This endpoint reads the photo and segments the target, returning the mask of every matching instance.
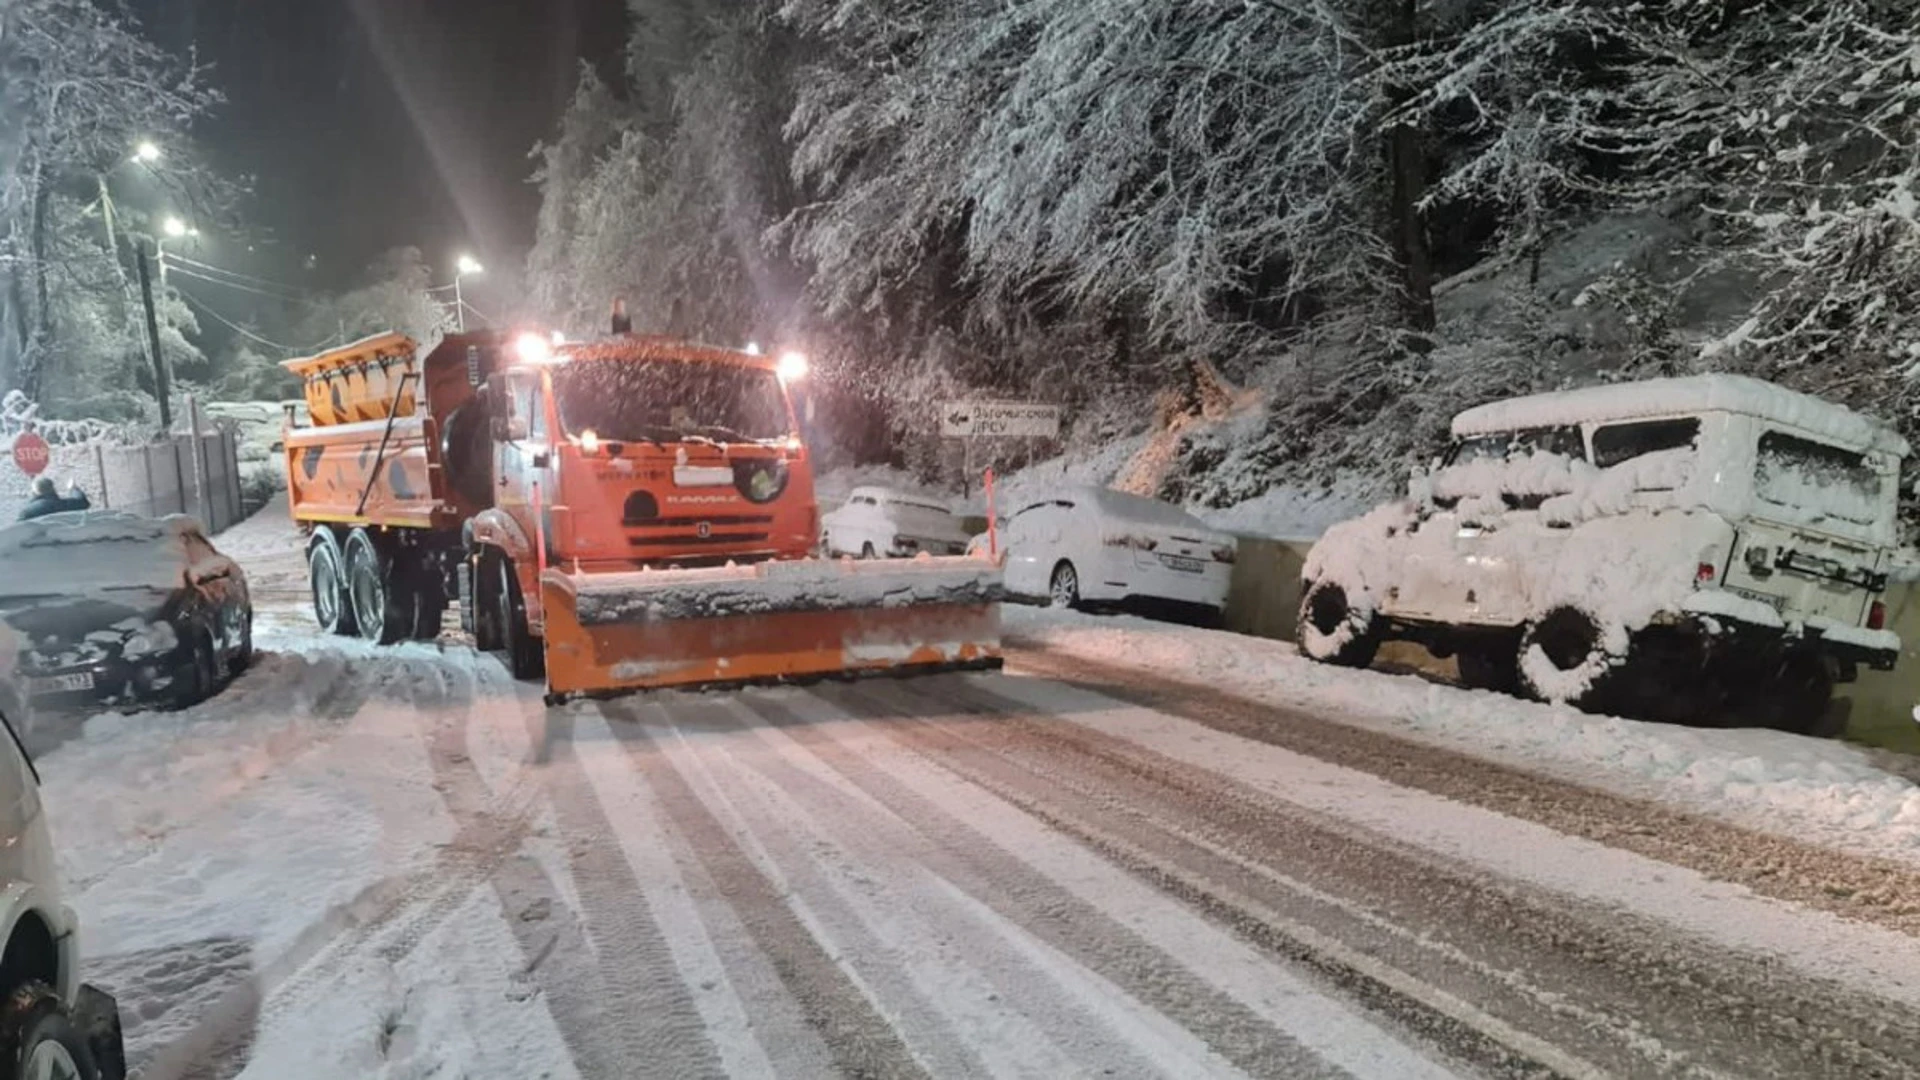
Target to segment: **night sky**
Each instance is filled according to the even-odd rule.
[[[256,178],[247,221],[278,241],[245,259],[211,241],[202,257],[225,266],[245,265],[276,278],[332,287],[347,283],[379,252],[400,245],[419,246],[438,271],[467,249],[505,274],[518,268],[531,241],[538,194],[527,182],[534,164],[526,156],[536,141],[549,135],[573,87],[582,57],[606,70],[616,69],[625,33],[623,0],[132,0],[132,7],[153,38],[178,53],[194,46],[228,101],[196,136],[223,170]],[[301,263],[311,252],[318,268],[303,276]]]

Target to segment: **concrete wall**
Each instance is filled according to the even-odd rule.
[[[86,493],[95,508],[122,510],[149,516],[183,513],[192,515],[215,533],[238,521],[242,512],[236,438],[231,433],[209,432],[200,436],[199,451],[206,479],[204,492],[197,478],[194,437],[184,434],[143,446],[84,445],[52,447],[48,474],[64,493],[71,483]],[[0,437],[0,525],[11,523],[30,496],[32,479],[18,470],[6,448],[7,442]]]
[[[1920,753],[1920,725],[1914,721],[1913,710],[1920,702],[1920,582],[1895,582],[1884,597],[1889,610],[1888,626],[1900,635],[1904,648],[1900,663],[1893,672],[1861,671],[1859,681],[1839,688],[1840,708],[1847,712],[1846,736],[1857,741]],[[1301,571],[1311,543],[1242,536],[1225,616],[1227,630],[1282,641],[1292,641],[1300,598]],[[1451,664],[1434,661],[1423,649],[1399,643],[1382,660],[1435,672],[1451,672]]]

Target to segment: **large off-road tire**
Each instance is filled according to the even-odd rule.
[[[0,1071],[5,1080],[99,1080],[101,1074],[90,1046],[53,991],[41,983],[32,983],[13,992],[6,1002],[4,1019],[0,1021],[0,1046],[4,1046],[4,1066]]]
[[[1462,687],[1511,694],[1519,684],[1518,655],[1509,642],[1497,645],[1477,644],[1463,645],[1455,655]]]
[[[1591,711],[1603,708],[1626,660],[1625,654],[1610,646],[1603,628],[1591,615],[1577,607],[1561,605],[1525,627],[1518,647],[1517,660],[1520,687],[1528,696],[1551,703],[1564,704]]]
[[[1082,596],[1077,569],[1070,561],[1062,560],[1053,568],[1049,583],[1049,596],[1052,606],[1066,609],[1079,608],[1082,603]]]
[[[524,680],[536,679],[544,676],[544,655],[541,642],[532,636],[527,619],[523,595],[513,563],[503,556],[489,560],[494,564],[497,584],[494,590],[508,667],[514,678]]]
[[[350,636],[357,631],[348,589],[345,557],[337,538],[332,530],[323,526],[315,529],[308,545],[310,589],[317,625],[326,633]]]
[[[414,626],[415,610],[407,575],[397,572],[396,562],[365,529],[355,529],[349,536],[345,549],[347,578],[355,622],[362,639],[381,645],[392,644],[409,635]]]
[[[1371,664],[1381,644],[1381,636],[1378,624],[1372,613],[1356,610],[1350,602],[1345,587],[1332,581],[1319,581],[1311,584],[1304,590],[1296,626],[1296,638],[1303,654],[1317,661],[1346,667],[1365,668]]]

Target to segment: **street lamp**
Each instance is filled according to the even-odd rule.
[[[480,262],[469,254],[462,254],[457,258],[454,285],[456,296],[457,325],[459,332],[465,333],[465,308],[462,289],[462,279],[466,276],[484,274],[484,268]]]

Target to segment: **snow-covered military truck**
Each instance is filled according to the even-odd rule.
[[[1323,662],[1365,667],[1387,639],[1418,640],[1439,656],[1456,655],[1463,683],[1589,708],[1684,722],[1727,716],[1735,722],[1811,732],[1826,714],[1835,683],[1853,680],[1860,666],[1891,670],[1901,648],[1881,601],[1895,549],[1900,465],[1909,445],[1892,430],[1840,406],[1755,379],[1710,375],[1601,386],[1495,402],[1458,415],[1449,454],[1412,483],[1409,497],[1329,530],[1306,559],[1298,630],[1303,653]]]

